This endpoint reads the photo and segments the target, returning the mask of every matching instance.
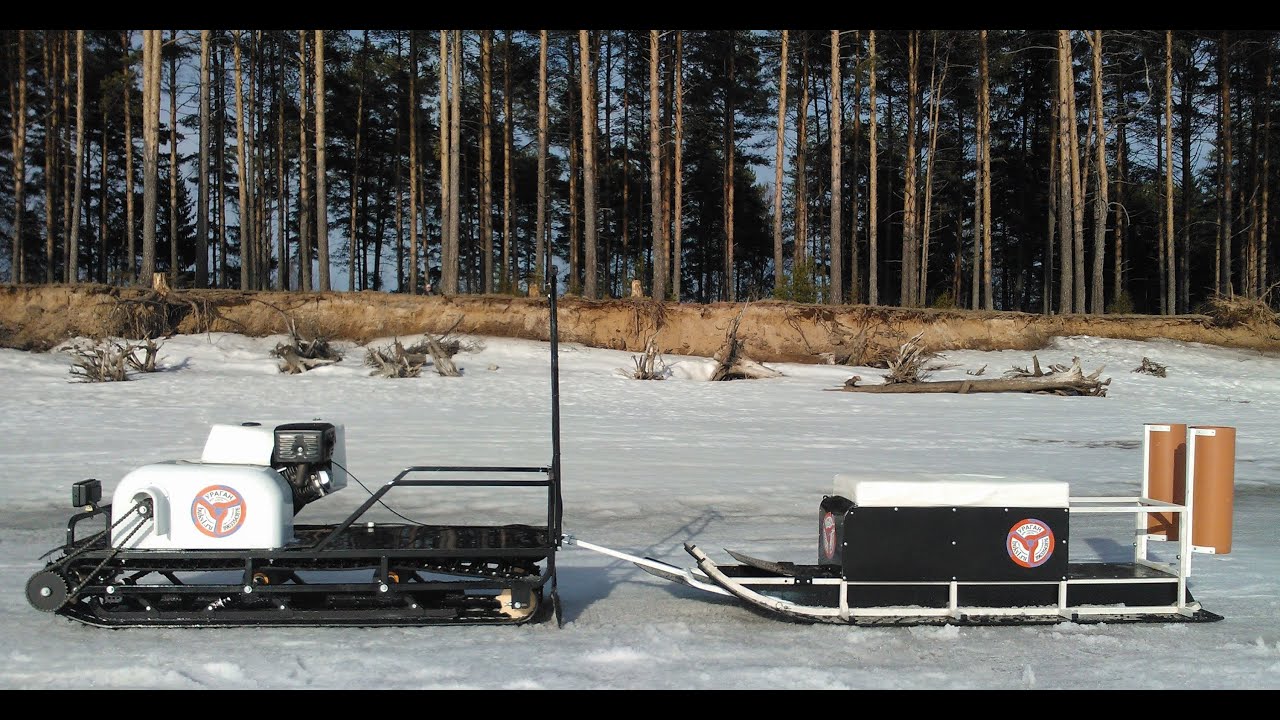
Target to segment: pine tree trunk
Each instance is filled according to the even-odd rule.
[[[1066,41],[1068,106],[1072,201],[1073,239],[1073,266],[1074,288],[1073,310],[1077,313],[1086,313],[1083,224],[1084,195],[1082,182],[1080,148],[1078,137],[1078,116],[1076,104],[1072,44],[1069,31],[1066,31]]]
[[[349,281],[349,291],[364,290],[363,274],[358,268],[356,262],[358,251],[359,224],[357,220],[357,200],[359,196],[360,179],[360,166],[362,131],[364,115],[364,103],[365,67],[369,45],[369,31],[365,30],[363,36],[363,45],[362,50],[356,61],[360,63],[358,79],[356,121],[354,143],[354,155],[352,159],[350,198],[350,225],[348,241],[349,251],[348,267]],[[357,283],[357,275],[361,276],[361,281]]]
[[[56,187],[54,183],[54,163],[57,133],[57,114],[51,107],[48,117],[49,126],[46,130],[44,147],[45,209],[45,282],[52,284],[56,278],[54,259],[55,253],[55,226],[54,211]],[[53,48],[54,43],[51,37],[51,31],[44,31],[44,60],[43,64],[46,92],[52,92],[55,85],[56,65],[56,55]],[[128,268],[131,273],[133,268],[132,201],[132,190],[131,173],[128,174],[128,226],[130,259]],[[125,65],[125,130],[126,142],[130,141],[128,118],[129,120],[128,91],[130,83],[127,59]],[[126,154],[128,166],[131,170],[131,153]],[[127,277],[126,282],[131,281],[132,277]],[[128,36],[127,30],[123,36]]]
[[[664,262],[664,249],[662,241],[662,181],[661,169],[659,107],[660,94],[659,77],[659,50],[660,36],[658,30],[650,30],[649,97],[649,145],[650,167],[650,203],[652,227],[652,245],[653,267],[651,297],[658,301],[666,298],[666,282]]]
[[[290,271],[287,210],[288,204],[288,183],[287,166],[285,160],[285,141],[284,86],[285,70],[284,47],[282,42],[277,42],[277,76],[273,91],[277,112],[277,137],[275,151],[277,162],[277,210],[278,262],[276,290],[287,291],[290,287]],[[198,288],[204,286],[197,283]]]
[[[325,110],[324,37],[324,30],[316,30],[314,55],[315,71],[315,111],[316,133],[315,143],[316,161],[316,201],[315,201],[319,290],[324,293],[330,290],[330,273],[327,213],[328,205],[326,161]]]
[[[861,164],[861,113],[862,73],[858,69],[860,62],[858,54],[861,48],[860,31],[854,30],[854,97],[852,110],[853,124],[853,156],[852,160],[853,176],[851,183],[850,265],[849,301],[854,304],[862,303],[858,225],[860,207],[859,186],[859,171]]]
[[[99,147],[99,169],[98,204],[99,212],[98,235],[99,244],[97,258],[92,276],[98,284],[106,284],[110,273],[108,206],[110,197],[108,179],[108,160],[107,137],[109,132],[108,111],[108,103],[99,103],[101,128]]]
[[[244,105],[245,115],[240,122],[247,125],[244,137],[245,181],[248,186],[246,193],[247,204],[241,207],[241,249],[242,279],[247,268],[247,282],[242,282],[241,289],[258,289],[258,248],[259,240],[256,208],[258,196],[255,168],[256,160],[254,152],[255,87],[256,30],[249,42],[249,54],[245,73],[247,89]]]
[[[169,102],[170,107],[169,122],[170,126],[169,143],[170,148],[169,167],[170,256],[169,261],[170,287],[178,288],[178,225],[179,211],[177,199],[177,192],[179,173],[177,146],[177,56],[178,52],[177,41],[177,30],[171,30],[171,41],[174,45],[169,62],[170,89]]]
[[[248,206],[248,187],[249,179],[246,161],[246,146],[244,130],[245,119],[242,86],[241,53],[241,33],[237,30],[234,34],[233,55],[233,76],[235,91],[238,197],[237,213],[239,229],[240,251],[240,289],[245,290],[250,289],[250,251],[251,221]],[[143,279],[150,277],[144,262]]]
[[[831,109],[829,114],[831,151],[830,288],[829,303],[839,305],[845,302],[843,282],[843,263],[842,196],[841,154],[842,132],[842,100],[840,62],[840,35],[838,30],[831,30],[831,82],[830,87]]]
[[[597,197],[595,151],[596,124],[595,119],[595,77],[592,68],[589,30],[579,30],[579,53],[581,68],[579,79],[581,88],[580,95],[582,114],[582,129],[584,236],[584,296],[593,299],[597,298],[597,226],[596,205]]]
[[[876,56],[875,30],[870,30],[869,35],[868,59],[869,63],[869,130],[869,156],[868,219],[869,247],[868,265],[868,304],[873,305],[879,304],[878,293],[878,269],[877,246],[878,231],[877,212],[877,158],[878,154],[877,133],[877,124],[878,108],[876,98],[876,76],[875,72]]]
[[[579,137],[581,125],[575,121],[574,97],[580,92],[576,80],[578,64],[574,59],[572,40],[569,40],[566,55],[566,62],[569,74],[566,86],[566,117],[569,130],[568,167],[569,212],[568,225],[568,275],[567,288],[569,293],[576,295],[581,293],[581,267],[579,255],[580,240],[579,213],[579,176],[581,165],[581,155]],[[555,252],[549,251],[553,258]]]
[[[402,159],[403,142],[400,122],[396,123],[394,144],[395,168],[394,184],[395,188],[396,264],[396,286],[398,292],[405,292],[406,274],[405,262],[403,164]],[[403,67],[403,43],[400,33],[396,31],[397,67]],[[409,104],[412,117],[416,115],[416,96]],[[416,73],[416,67],[413,72],[408,74],[411,81]],[[414,293],[414,288],[409,288],[410,293]],[[397,91],[397,104],[400,98]],[[413,157],[410,162],[417,161]]]
[[[200,85],[198,141],[199,145],[199,174],[197,204],[197,244],[195,258],[195,287],[204,289],[209,286],[208,268],[209,238],[208,214],[209,210],[209,160],[208,153],[209,137],[208,128],[210,120],[209,107],[210,77],[210,30],[200,30]],[[282,251],[281,270],[282,277],[287,277],[284,254]],[[287,290],[287,281],[282,287]],[[283,148],[283,139],[279,141]]]
[[[909,32],[908,47],[907,94],[907,144],[904,171],[902,252],[900,286],[900,305],[904,307],[914,306],[916,294],[915,281],[918,271],[915,264],[916,250],[918,241],[917,204],[916,190],[918,185],[917,170],[917,108],[919,61],[919,31],[914,30]],[[981,35],[985,43],[985,30]]]
[[[630,106],[629,102],[631,73],[630,33],[623,33],[623,76],[622,99],[623,121],[622,136],[623,142],[622,183],[622,194],[621,241],[624,270],[624,278],[631,278],[632,282],[641,279],[637,276],[643,275],[642,263],[639,267],[633,262],[630,247],[630,172],[629,152],[630,146]]]
[[[490,294],[494,291],[493,274],[492,200],[492,142],[491,137],[492,119],[492,71],[491,67],[492,43],[491,37],[493,30],[481,30],[481,78],[482,82],[481,97],[482,112],[481,125],[481,155],[479,171],[480,183],[479,217],[481,250],[483,261],[483,292]]]
[[[1107,194],[1109,181],[1106,159],[1106,131],[1103,98],[1102,30],[1095,30],[1093,36],[1092,58],[1093,90],[1093,114],[1095,118],[1096,178],[1094,208],[1094,231],[1091,300],[1091,313],[1102,314],[1106,312],[1103,276],[1106,246],[1106,223],[1108,212]]]
[[[736,301],[736,279],[734,210],[735,206],[735,163],[736,149],[734,137],[734,121],[735,105],[733,101],[733,92],[735,85],[736,38],[730,29],[730,40],[728,66],[728,84],[726,88],[725,137],[724,153],[725,157],[725,290],[724,298],[730,302]]]
[[[1184,311],[1189,307],[1189,261],[1192,233],[1192,207],[1196,190],[1193,172],[1191,154],[1193,121],[1194,83],[1189,81],[1192,70],[1192,53],[1189,47],[1184,59],[1185,63],[1180,97],[1182,174],[1182,212],[1183,216],[1182,241],[1183,251],[1180,258],[1182,271],[1179,281],[1180,306]]]
[[[300,86],[299,109],[300,165],[299,182],[299,264],[300,290],[309,291],[316,289],[312,280],[312,265],[310,252],[312,239],[310,219],[312,208],[312,198],[310,186],[310,156],[312,148],[308,141],[308,104],[311,96],[308,83],[307,36],[306,31],[299,31],[299,74]]]
[[[982,91],[983,72],[979,65],[976,105],[974,122],[975,130],[974,160],[975,164],[974,197],[973,246],[971,273],[971,309],[978,309],[982,307],[983,267],[982,231],[984,214],[983,209],[983,149],[986,143],[984,139],[985,127],[983,121],[986,97]],[[980,34],[980,39],[985,39],[985,35]]]
[[[1220,147],[1222,181],[1221,186],[1223,205],[1221,239],[1218,251],[1218,292],[1224,295],[1233,295],[1232,268],[1232,221],[1233,217],[1231,104],[1230,103],[1230,75],[1228,33],[1224,31],[1221,35],[1219,48],[1220,62],[1219,79],[1221,98],[1220,114],[1221,122]]]
[[[1057,137],[1059,125],[1059,104],[1054,99],[1051,103],[1051,115],[1049,135],[1050,156],[1047,193],[1048,199],[1048,209],[1046,239],[1042,260],[1043,282],[1043,314],[1048,315],[1053,314],[1054,307],[1053,302],[1055,234],[1058,226],[1059,202],[1058,188],[1059,182],[1058,168],[1059,144]]]
[[[159,94],[160,30],[144,30],[144,100],[143,104],[144,138],[144,189],[142,227],[143,232],[142,263],[140,278],[145,285],[150,283],[155,270],[157,211]]]
[[[940,116],[941,92],[949,67],[948,59],[944,58],[941,71],[935,84],[932,69],[930,82],[929,137],[929,150],[924,183],[923,216],[920,249],[920,269],[917,299],[918,305],[928,305],[928,281],[934,169]],[[934,31],[933,54],[932,66],[936,67],[937,43],[937,33]]]
[[[504,71],[503,106],[503,168],[503,209],[502,232],[502,257],[500,291],[508,294],[513,288],[511,245],[513,202],[513,177],[512,166],[513,144],[513,121],[511,71],[512,32],[507,29],[505,39],[503,65]]]
[[[1059,193],[1060,280],[1059,289],[1059,311],[1064,314],[1074,312],[1073,298],[1074,278],[1074,241],[1071,226],[1073,198],[1073,188],[1071,180],[1072,152],[1069,127],[1076,121],[1070,110],[1069,96],[1072,91],[1070,62],[1070,42],[1067,30],[1058,30],[1058,93]]]
[[[1128,183],[1127,163],[1128,165],[1127,119],[1123,119],[1117,124],[1117,129],[1115,203],[1117,207],[1115,235],[1113,242],[1114,247],[1113,268],[1113,297],[1119,300],[1126,291],[1125,282],[1124,257],[1127,245],[1129,225],[1127,214],[1123,209],[1126,205],[1125,189]],[[1117,72],[1119,101],[1118,114],[1124,114],[1126,94],[1122,75]]]
[[[452,295],[459,292],[460,202],[461,182],[460,103],[462,88],[462,69],[461,30],[453,30],[451,41],[451,88],[449,119],[449,146],[450,155],[449,178],[449,224],[448,243],[442,252],[442,284],[441,293]]]
[[[529,282],[536,282],[539,286],[548,277],[546,271],[548,267],[546,248],[547,226],[546,222],[547,190],[548,116],[547,60],[548,42],[548,34],[546,30],[540,30],[539,65],[537,191],[537,198],[534,278]],[[558,290],[553,287],[553,292]]]
[[[70,238],[72,227],[72,182],[71,175],[74,164],[73,147],[74,142],[70,106],[70,99],[73,93],[70,82],[71,46],[70,31],[64,30],[61,35],[62,63],[62,82],[60,92],[61,98],[63,137],[59,159],[61,164],[62,176],[62,245],[61,274],[64,282],[73,282],[74,278],[70,277]]]
[[[794,284],[802,270],[808,254],[808,211],[807,178],[808,108],[809,99],[808,84],[808,47],[809,31],[805,30],[802,35],[800,64],[801,68],[800,78],[801,96],[797,111],[797,143],[794,187],[795,191],[794,212],[795,236],[793,240],[793,256],[792,279]]]
[[[408,72],[409,116],[409,263],[408,278],[410,294],[417,294],[419,290],[420,257],[424,254],[420,246],[418,221],[420,208],[419,157],[417,140],[418,120],[418,106],[417,83],[418,73],[416,31],[409,30],[409,68]],[[446,139],[447,111],[445,78],[446,56],[442,51],[440,63],[441,142],[440,146],[442,211],[440,217],[443,236],[445,211],[447,206],[446,180],[447,176],[448,156]],[[441,49],[445,48],[444,31],[441,31]],[[422,244],[427,244],[424,237]]]
[[[1271,44],[1268,40],[1265,53],[1265,75],[1263,100],[1264,110],[1263,128],[1262,172],[1260,233],[1259,250],[1258,285],[1265,299],[1270,291],[1269,259],[1270,255],[1268,236],[1269,212],[1269,188],[1270,182],[1269,143],[1271,132],[1271,97],[1272,77]],[[1184,243],[1184,255],[1188,245]]]
[[[987,31],[982,29],[980,66],[982,98],[980,120],[983,126],[982,139],[982,162],[983,220],[982,224],[984,309],[994,310],[993,273],[992,215],[991,190],[991,145],[990,100],[988,60]]]
[[[229,287],[227,259],[227,195],[225,183],[226,169],[226,135],[225,128],[226,112],[225,81],[226,77],[225,60],[225,51],[219,43],[215,68],[215,99],[217,110],[216,130],[217,136],[215,158],[217,182],[216,189],[217,229],[215,267],[217,269],[215,287]]]
[[[81,224],[84,156],[85,152],[84,131],[84,30],[76,30],[76,121],[74,198],[72,202],[73,216],[71,223],[69,258],[67,281],[74,284],[79,282],[79,243]],[[160,51],[157,44],[156,52]]]
[[[663,116],[660,122],[660,143],[662,203],[661,214],[661,239],[664,298],[671,298],[671,234],[673,195],[673,158],[672,147],[674,98],[672,89],[674,85],[674,39],[675,31],[667,31],[670,38],[665,42],[661,62],[666,76],[659,83],[665,83],[666,91],[663,95]]]
[[[782,288],[784,280],[783,239],[782,229],[783,221],[783,191],[785,138],[786,128],[788,51],[789,30],[781,30],[781,58],[779,74],[779,92],[775,147],[775,177],[773,203],[774,275],[775,288]]]
[[[682,298],[682,262],[683,250],[682,246],[683,226],[683,49],[683,31],[676,31],[675,88],[675,118],[673,171],[674,177],[673,202],[673,242],[674,248],[673,257],[672,282],[673,298],[678,303]]]
[[[25,212],[25,182],[26,178],[25,155],[27,105],[26,85],[27,61],[25,30],[19,29],[17,35],[18,51],[17,49],[16,90],[11,88],[10,103],[11,107],[14,192],[15,208],[14,212],[11,271],[11,283],[22,283],[26,281],[24,269],[25,257],[23,242],[23,219]],[[103,189],[105,204],[105,185]]]
[[[1167,313],[1172,315],[1177,313],[1177,291],[1174,232],[1173,167],[1172,106],[1172,31],[1166,31],[1165,56],[1165,201],[1165,235],[1167,246]],[[1096,283],[1101,284],[1100,278]]]

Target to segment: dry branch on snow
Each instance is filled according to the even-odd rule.
[[[142,343],[131,343],[113,340],[96,342],[92,344],[78,343],[64,350],[74,358],[69,373],[82,382],[112,382],[129,380],[130,371],[148,373],[156,371],[156,362],[161,345],[150,338],[145,338]]]
[[[956,393],[960,394],[1002,392],[1042,393],[1069,396],[1105,396],[1110,379],[1098,380],[1105,366],[1099,368],[1089,375],[1084,375],[1079,358],[1073,358],[1070,368],[1055,364],[1047,374],[1040,367],[1038,359],[1033,355],[1033,372],[1016,367],[1005,373],[1005,377],[980,380],[935,381],[907,383],[887,383],[876,385],[858,385],[862,377],[856,376],[849,379],[841,389],[845,391],[877,393]]]
[[[421,353],[409,353],[397,338],[391,345],[375,348],[369,348],[366,353],[365,364],[374,369],[370,376],[377,376],[395,378],[418,377],[421,369],[426,361],[426,356]]]
[[[1150,360],[1146,357],[1143,357],[1140,366],[1132,370],[1131,372],[1143,374],[1147,374],[1162,378],[1167,376],[1167,366]]]
[[[298,333],[295,322],[291,319],[287,319],[289,343],[279,343],[270,354],[280,359],[279,368],[280,372],[290,374],[298,374],[315,368],[340,362],[342,358],[341,353],[331,346],[327,338],[317,337],[309,339],[304,338]]]
[[[397,338],[392,344],[378,348],[371,348],[366,352],[365,365],[374,368],[370,375],[393,378],[418,377],[422,368],[430,361],[440,376],[457,377],[463,375],[452,359],[459,352],[476,353],[484,348],[483,343],[463,340],[447,334],[439,337],[424,334],[423,339],[406,348]]]

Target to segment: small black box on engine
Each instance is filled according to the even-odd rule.
[[[82,507],[94,505],[100,501],[101,497],[101,485],[99,480],[95,479],[87,479],[73,483],[72,490],[72,506],[77,507]]]

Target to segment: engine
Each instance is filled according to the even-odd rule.
[[[295,514],[305,505],[345,486],[345,471],[333,465],[335,453],[342,456],[341,427],[327,423],[314,422],[280,425],[275,428],[272,463],[289,484],[292,490]],[[340,465],[346,458],[339,458]]]
[[[143,549],[226,549],[279,548],[289,543],[293,535],[293,518],[303,507],[346,486],[343,426],[324,422],[291,423],[268,427],[254,421],[237,425],[223,424],[212,425],[200,460],[173,460],[149,464],[132,470],[120,482],[112,497],[113,546]]]

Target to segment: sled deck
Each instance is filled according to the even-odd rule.
[[[405,469],[341,523],[330,525],[294,525],[292,542],[280,548],[240,550],[200,549],[161,550],[112,547],[107,530],[76,540],[77,525],[94,517],[111,518],[109,504],[72,517],[60,556],[30,578],[27,599],[36,607],[94,626],[342,626],[510,624],[544,621],[555,608],[556,484],[552,467],[450,467],[418,466]],[[546,525],[436,525],[360,522],[365,512],[395,489],[446,486],[543,487],[548,493]],[[421,479],[423,473],[533,474],[535,479]]]

